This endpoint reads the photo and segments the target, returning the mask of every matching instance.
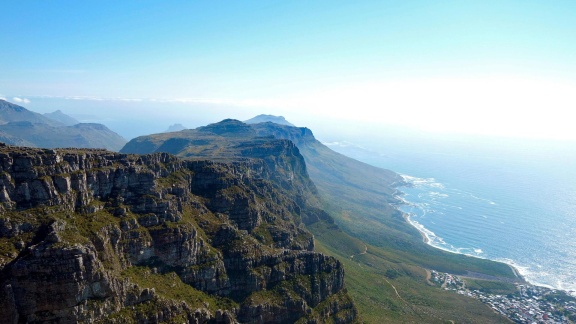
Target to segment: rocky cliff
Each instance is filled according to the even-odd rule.
[[[272,141],[265,146],[248,146],[243,148],[269,158],[240,158],[224,161],[182,160],[165,153],[142,155],[119,154],[101,150],[49,150],[0,146],[0,318],[9,323],[28,322],[176,322],[218,323],[319,322],[354,322],[356,310],[344,287],[342,265],[336,259],[314,252],[314,240],[301,221],[323,212],[307,203],[315,188],[308,179],[303,161],[296,148],[285,141]],[[275,158],[267,155],[278,150],[283,152]]]

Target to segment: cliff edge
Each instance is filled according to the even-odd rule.
[[[312,189],[297,149],[280,140],[265,146],[245,148],[267,154],[268,150],[282,150],[282,164],[255,158],[241,158],[225,161],[183,160],[166,153],[143,155],[121,154],[103,150],[83,149],[47,150],[0,145],[0,317],[9,323],[57,321],[62,323],[92,321],[119,323],[182,322],[215,323],[327,322],[346,323],[356,321],[356,309],[344,287],[344,271],[338,260],[313,251],[314,239],[302,222],[321,211],[307,204],[306,197]]]

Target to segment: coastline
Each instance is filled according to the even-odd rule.
[[[401,212],[403,217],[406,222],[417,230],[420,234],[423,242],[428,245],[434,248],[447,252],[456,254],[460,254],[480,259],[490,260],[491,261],[505,264],[510,267],[511,271],[518,280],[514,280],[519,283],[526,283],[531,285],[553,289],[562,290],[556,288],[543,285],[536,284],[527,280],[527,279],[522,273],[515,265],[510,262],[506,262],[501,260],[497,260],[486,258],[480,257],[480,256],[452,251],[432,244],[432,241],[429,236],[424,226],[418,223],[411,220],[409,213],[404,212],[398,208],[400,206],[396,206],[396,209]],[[404,193],[401,190],[397,189],[397,193],[398,193],[395,197],[400,201],[400,205],[409,205],[410,203],[400,196]],[[492,280],[498,280],[502,281],[503,278],[497,279],[500,277],[493,277]],[[572,292],[564,290],[564,291],[569,294]],[[508,282],[508,279],[503,280]],[[404,177],[403,175],[400,176]]]
[[[520,278],[525,281],[528,282],[524,276],[522,276],[522,275],[518,269],[512,265],[511,265],[507,263],[506,263],[512,270],[516,276],[516,277]]]
[[[427,229],[422,225],[411,220],[410,214],[399,209],[399,206],[404,205],[410,205],[410,202],[406,201],[402,196],[404,193],[397,188],[397,194],[395,197],[400,202],[395,207],[402,215],[404,219],[408,224],[416,229],[421,236],[423,242],[432,247],[449,253],[460,254],[480,259],[483,259],[504,264],[510,268],[517,280],[501,277],[485,276],[482,274],[479,276],[473,273],[469,273],[468,275],[463,275],[463,277],[467,277],[479,279],[483,279],[507,282],[512,282],[520,284],[526,284],[532,286],[553,290],[561,291],[570,296],[576,297],[576,291],[553,287],[549,285],[536,283],[528,280],[517,265],[516,266],[512,260],[498,260],[486,258],[476,255],[452,251],[432,244],[432,241],[426,231]]]
[[[439,248],[431,244],[431,240],[428,237],[425,232],[418,228],[410,219],[410,217],[408,213],[403,212],[399,210],[402,214],[403,217],[406,222],[416,229],[417,229],[421,236],[424,243],[439,249],[441,248]],[[445,250],[443,249],[441,249],[441,250]]]
[[[450,250],[434,244],[432,237],[436,237],[435,233],[429,230],[421,224],[412,220],[409,213],[400,209],[401,206],[409,206],[414,205],[410,202],[403,198],[404,193],[400,188],[404,186],[408,187],[412,185],[408,179],[413,177],[400,174],[399,175],[405,180],[397,185],[395,199],[396,197],[397,203],[393,207],[400,212],[407,223],[418,231],[424,243],[434,248],[447,252],[491,261],[507,265],[511,270],[513,274],[517,279],[513,282],[546,289],[554,291],[561,291],[569,296],[576,297],[576,290],[573,290],[565,288],[560,288],[528,279],[529,273],[528,267],[524,267],[516,264],[512,259],[493,259],[477,255]],[[510,278],[504,278],[494,277],[490,280],[505,281],[510,282]],[[479,279],[483,278],[475,277]]]
[[[512,282],[522,284],[527,284],[540,287],[556,290],[562,290],[568,294],[572,294],[573,292],[548,286],[546,285],[538,284],[528,281],[526,278],[516,266],[508,262],[505,262],[501,260],[496,260],[485,258],[478,256],[464,253],[460,253],[448,250],[431,244],[431,241],[426,232],[421,229],[422,225],[418,226],[410,220],[410,214],[400,211],[402,213],[403,217],[407,223],[414,227],[420,234],[424,243],[434,248],[447,252],[456,254],[460,254],[480,259],[490,260],[491,261],[506,264],[511,270],[514,275],[517,279],[516,280],[508,278],[498,277],[481,274],[477,274],[470,272],[465,275],[460,275],[463,277],[468,277],[472,278],[508,282]]]

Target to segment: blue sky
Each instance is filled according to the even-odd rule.
[[[0,55],[0,97],[26,99],[31,108],[40,96],[81,97],[85,100],[107,98],[109,102],[120,99],[177,101],[179,114],[186,114],[186,105],[206,104],[225,105],[242,119],[256,112],[282,114],[300,124],[310,124],[319,119],[334,122],[407,125],[427,130],[544,137],[575,138],[567,113],[576,106],[572,93],[576,93],[576,2],[572,1],[483,1],[184,1],[2,1],[0,8],[4,14],[0,28],[0,42],[4,45]]]

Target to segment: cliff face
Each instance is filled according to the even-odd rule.
[[[225,162],[180,160],[166,153],[139,156],[96,150],[45,150],[0,146],[0,318],[12,323],[53,321],[70,322],[103,320],[116,323],[174,321],[207,322],[322,322],[331,320],[344,323],[354,321],[357,312],[344,287],[342,266],[338,261],[313,251],[314,239],[301,222],[320,211],[307,205],[307,197],[314,189],[307,177],[302,159],[297,150],[279,140],[267,148],[247,146],[246,150],[267,155],[277,149],[283,152],[274,164],[270,159],[241,159]]]

